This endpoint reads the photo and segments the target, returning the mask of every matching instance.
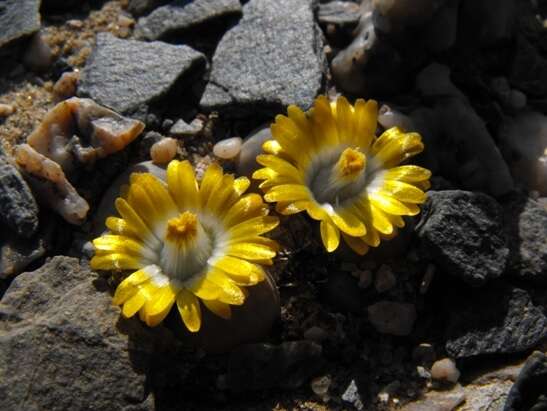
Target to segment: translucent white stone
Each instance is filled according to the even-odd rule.
[[[232,159],[236,157],[240,153],[242,144],[242,139],[239,137],[234,137],[226,139],[220,141],[213,147],[213,151],[214,155],[222,159]]]

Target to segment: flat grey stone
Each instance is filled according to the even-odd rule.
[[[496,284],[478,289],[472,289],[465,292],[455,292],[446,301],[446,308],[449,315],[447,329],[446,350],[451,357],[458,358],[470,357],[487,354],[503,354],[519,352],[523,352],[533,347],[547,337],[547,319],[545,311],[545,307],[533,300],[528,291],[506,284]]]
[[[0,49],[12,42],[24,37],[28,36],[36,32],[40,29],[41,20],[39,12],[41,0],[2,0],[0,4]]]
[[[19,236],[25,238],[31,238],[37,231],[39,222],[38,217],[38,206],[26,182],[15,166],[8,162],[6,158],[0,152],[0,220],[13,230]]]
[[[120,319],[119,309],[113,306],[106,281],[101,279],[76,259],[60,256],[52,259],[39,270],[21,274],[14,280],[0,302],[0,410],[49,410],[53,411],[94,409],[99,410],[154,410],[153,400],[146,385],[147,377],[145,373],[151,368],[155,341],[166,336],[153,334],[162,331],[147,328],[139,321],[129,321]]]
[[[318,19],[321,24],[332,24],[342,26],[356,26],[358,23],[361,16],[360,8],[359,4],[349,1],[334,0],[327,3],[323,3],[319,5]]]
[[[221,40],[213,57],[210,79],[200,103],[205,111],[220,111],[230,116],[241,117],[259,112],[270,115],[278,113],[291,103],[305,109],[310,108],[316,95],[321,91],[326,65],[324,58],[322,35],[314,19],[315,0],[280,0],[276,1],[264,0],[251,0],[243,6],[243,16],[238,25],[227,32]]]
[[[511,255],[508,266],[508,273],[517,278],[534,282],[540,284],[547,284],[547,210],[538,202],[530,198],[521,198],[506,207],[506,227],[509,232]]]
[[[169,134],[176,137],[189,137],[194,136],[201,132],[204,126],[204,122],[199,118],[195,118],[190,124],[186,123],[183,119],[179,119],[169,130]]]
[[[156,102],[166,96],[185,75],[203,69],[205,65],[205,57],[200,53],[187,46],[182,45],[178,46],[159,42],[143,42],[131,40],[123,40],[106,33],[99,33],[94,51],[87,62],[79,84],[79,94],[91,97],[98,103],[108,106],[118,112],[127,113],[135,112],[143,106]]]
[[[202,24],[211,24],[223,19],[241,15],[241,5],[239,0],[175,0],[167,5],[157,8],[147,16],[140,18],[135,29],[135,37],[150,40],[156,40],[164,38],[172,34],[180,33]]]
[[[416,229],[425,249],[440,269],[448,274],[458,277],[472,286],[481,286],[487,281],[501,276],[505,270],[509,255],[509,251],[502,221],[501,207],[492,197],[481,193],[456,190],[428,191],[428,198],[423,209],[421,219]]]

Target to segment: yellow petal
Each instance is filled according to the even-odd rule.
[[[294,184],[285,184],[283,185],[275,186],[264,195],[264,199],[269,202],[286,201],[294,202],[300,200],[308,200],[312,197],[309,190],[306,185]]]
[[[416,204],[420,204],[425,202],[426,196],[424,192],[410,184],[399,181],[389,180],[384,182],[383,186],[381,187],[380,191],[387,193],[399,201],[404,202]]]
[[[116,198],[115,205],[116,209],[133,231],[147,244],[152,248],[158,247],[159,242],[152,231],[140,216],[127,201],[121,198]]]
[[[269,259],[275,257],[276,253],[270,248],[266,246],[254,243],[246,242],[240,242],[229,246],[227,252],[228,255],[248,260],[254,260]]]
[[[100,255],[96,255],[91,259],[90,264],[91,268],[95,270],[126,270],[137,269],[141,268],[144,264],[139,258],[125,254],[113,253],[112,254]]]
[[[411,165],[405,165],[396,167],[386,170],[385,177],[386,180],[396,180],[410,183],[419,182],[427,180],[431,177],[431,172],[428,170],[422,167]]]
[[[202,301],[206,308],[216,315],[224,319],[229,320],[231,317],[231,310],[230,305],[219,301],[214,300],[206,301]]]
[[[372,223],[373,227],[381,233],[388,235],[393,232],[393,226],[390,221],[382,211],[371,203],[370,206],[370,210],[372,218]]]
[[[198,297],[203,300],[213,300],[218,298],[221,292],[220,287],[214,283],[208,280],[205,275],[204,275],[196,279],[187,283],[186,285],[189,290]]]
[[[228,174],[221,177],[220,183],[210,194],[205,207],[211,214],[216,215],[222,214],[224,210],[227,210],[232,204],[229,198],[233,196],[234,200],[236,196],[234,189],[234,177]]]
[[[176,297],[176,301],[179,312],[182,319],[187,328],[191,332],[198,332],[201,326],[201,312],[198,299],[191,293],[184,289],[179,291]]]
[[[368,193],[369,200],[377,207],[383,211],[390,214],[399,215],[413,215],[412,212],[406,205],[389,195],[384,195],[379,192]]]
[[[362,148],[366,154],[372,142],[376,131],[377,125],[378,106],[376,101],[370,100],[366,102],[362,99],[357,99],[355,105],[355,111],[354,116],[356,124],[355,134],[358,136],[358,146]]]
[[[268,210],[265,206],[260,195],[253,193],[246,195],[238,200],[235,204],[232,205],[223,219],[226,226],[229,227],[240,223],[251,218],[268,215]]]
[[[123,304],[122,313],[123,317],[129,318],[133,316],[137,311],[139,311],[146,301],[146,297],[143,293],[137,292]]]
[[[390,140],[378,151],[374,157],[377,161],[381,162],[385,168],[394,167],[410,157],[415,155],[423,151],[424,146],[421,140],[421,136],[416,133],[405,133],[402,137]]]
[[[354,127],[353,114],[352,109],[348,101],[344,96],[339,96],[336,102],[336,120],[339,138],[341,143],[347,143],[353,146],[357,144],[357,139],[354,139]]]
[[[268,140],[263,143],[262,148],[265,153],[270,154],[276,155],[280,155],[283,150],[281,145],[280,145],[278,141],[274,140]]]
[[[198,207],[198,185],[196,181],[194,171],[190,163],[186,160],[182,162],[174,160],[169,163],[167,170],[167,178],[168,190],[175,201],[180,211],[189,209],[194,210]]]
[[[238,305],[243,305],[245,298],[245,296],[241,288],[236,285],[226,274],[219,270],[212,270],[206,274],[208,280],[216,284],[220,287],[222,291],[218,298],[218,301],[223,302],[227,304]]]
[[[234,257],[228,256],[224,256],[214,264],[215,269],[219,269],[236,278],[250,278],[250,281],[255,283],[262,280],[265,276],[262,268],[256,264]]]
[[[342,232],[342,236],[347,245],[354,251],[358,254],[360,255],[364,255],[368,252],[369,248],[369,247],[362,238],[354,237],[348,235]]]
[[[293,165],[287,161],[280,158],[276,156],[267,154],[261,154],[256,157],[256,161],[260,164],[266,167],[270,168],[279,174],[285,176],[289,177],[295,183],[303,183],[303,178],[302,173]]]
[[[200,186],[199,192],[200,200],[200,204],[205,207],[210,196],[216,187],[220,185],[222,181],[223,173],[222,169],[217,163],[213,163],[208,166],[205,172],[202,180]]]
[[[122,218],[114,217],[107,217],[105,224],[108,229],[115,234],[127,236],[127,237],[140,238],[137,232],[135,232],[131,226]]]
[[[123,280],[117,287],[112,301],[114,305],[120,305],[136,293],[138,292],[138,288],[136,286],[144,282],[149,280],[150,277],[148,273],[144,270],[139,270],[133,273]]]
[[[352,210],[351,208],[342,208],[337,210],[333,210],[329,215],[334,224],[342,231],[351,236],[356,237],[363,236],[366,232],[366,228],[364,224]]]
[[[326,96],[320,96],[314,101],[313,114],[313,133],[319,144],[317,145],[328,146],[338,144],[340,136],[338,134],[337,122],[332,111],[330,102]]]
[[[171,307],[174,302],[176,293],[170,285],[167,285],[160,288],[155,294],[149,309],[148,314],[152,316],[159,314],[161,312],[165,311],[167,307]]]
[[[232,239],[240,238],[243,239],[250,236],[255,236],[263,234],[272,230],[279,225],[279,219],[274,216],[264,216],[262,217],[257,217],[249,219],[240,223],[229,228],[228,233]]]
[[[246,192],[250,185],[250,180],[246,177],[240,177],[235,179],[233,183],[233,187],[237,195],[240,196]]]
[[[322,220],[320,224],[320,229],[322,241],[325,248],[328,252],[332,252],[338,248],[340,239],[340,233],[337,227],[333,224],[326,220]]]

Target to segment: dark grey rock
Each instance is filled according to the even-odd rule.
[[[118,112],[127,113],[135,112],[143,106],[156,102],[167,95],[185,75],[204,68],[205,59],[202,54],[186,46],[179,46],[158,42],[149,43],[130,40],[123,40],[106,33],[99,33],[94,51],[88,60],[79,83],[79,94],[89,96],[99,103],[110,107]]]
[[[131,13],[136,16],[141,16],[148,13],[158,7],[165,4],[169,3],[169,0],[129,0],[128,7],[127,5],[127,10]]]
[[[19,39],[26,37],[36,32],[40,29],[41,20],[39,12],[41,0],[3,0],[0,4],[0,49]]]
[[[544,98],[547,93],[547,60],[525,37],[519,36],[516,42],[516,46],[514,58],[512,65],[509,79],[512,86],[525,93],[530,98]]]
[[[321,33],[314,20],[314,0],[302,0],[297,2],[290,0],[271,1],[267,0],[251,0],[243,6],[243,16],[238,25],[227,32],[220,42],[213,58],[210,79],[201,100],[201,107],[208,111],[222,111],[234,116],[243,116],[260,112],[271,114],[278,113],[290,103],[307,110],[312,104],[315,97],[321,90],[326,67],[323,52],[323,42]]]
[[[381,301],[368,307],[368,316],[369,320],[378,332],[384,334],[389,334],[399,336],[404,336],[408,335],[412,332],[416,318],[416,310],[414,304],[394,302],[390,301]]]
[[[0,154],[0,219],[16,233],[21,237],[28,238],[32,237],[37,231],[39,222],[38,217],[38,206],[27,184],[15,166],[9,162]]]
[[[51,10],[64,12],[68,11],[78,5],[82,5],[80,0],[42,0],[42,8],[48,11]]]
[[[153,401],[145,385],[145,371],[151,367],[151,354],[158,336],[153,334],[159,331],[146,328],[140,321],[120,320],[119,309],[112,306],[105,281],[98,279],[94,273],[80,263],[77,259],[59,256],[54,258],[37,271],[21,274],[13,281],[0,303],[0,410],[40,410],[95,409],[154,410]]]
[[[422,212],[421,219],[416,229],[425,249],[431,256],[439,268],[447,273],[460,278],[472,286],[481,286],[487,281],[501,276],[505,269],[509,254],[506,236],[503,229],[501,207],[494,199],[484,194],[457,190],[430,191]]]
[[[21,273],[28,265],[39,258],[44,256],[46,252],[46,244],[45,239],[41,236],[36,236],[30,239],[23,239],[17,238],[12,234],[11,230],[7,230],[3,229],[0,235],[0,279],[4,279]]]
[[[323,364],[321,345],[307,341],[290,341],[277,346],[269,344],[252,344],[241,346],[232,352],[229,359],[228,372],[226,376],[226,384],[229,389],[236,392],[259,390],[277,387],[287,389],[296,389],[319,372]]]
[[[527,360],[510,391],[509,392],[503,411],[521,411],[526,410],[541,411],[547,410],[547,355],[536,350]]]
[[[447,301],[446,309],[449,314],[447,329],[447,341],[445,347],[449,355],[455,358],[471,357],[478,355],[523,352],[533,347],[543,339],[547,337],[547,319],[544,307],[536,304],[527,291],[505,284],[495,284],[485,288],[468,290],[455,293]]]
[[[543,284],[547,283],[547,210],[538,202],[530,198],[524,198],[512,203],[506,207],[506,223],[505,225],[509,232],[511,255],[508,266],[508,273],[514,277]]]
[[[327,3],[323,3],[319,5],[318,19],[321,24],[333,24],[341,26],[353,26],[357,25],[361,16],[359,4],[348,1],[335,0]]]
[[[241,5],[239,0],[176,0],[166,5],[158,8],[153,11],[148,16],[140,18],[135,29],[135,37],[150,40],[156,40],[164,38],[170,35],[186,31],[196,26],[203,24],[213,24],[223,19],[241,15]]]

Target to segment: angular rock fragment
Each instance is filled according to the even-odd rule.
[[[96,159],[103,158],[121,150],[135,139],[144,130],[144,124],[140,121],[127,118],[99,105],[92,100],[73,97],[60,103],[47,113],[40,125],[27,137],[27,143],[38,152],[59,164],[65,172],[70,173],[75,165],[75,161],[85,164],[93,164]]]
[[[26,238],[32,237],[38,229],[38,207],[29,187],[15,166],[8,162],[6,158],[0,154],[0,218],[5,224],[13,229],[18,236]]]
[[[484,194],[456,190],[428,191],[428,199],[423,209],[421,219],[416,229],[426,251],[430,254],[438,268],[446,273],[460,278],[467,283],[473,286],[483,285],[486,281],[499,277],[505,270],[509,255],[509,250],[505,233],[503,229],[501,207],[494,199]]]
[[[26,37],[38,31],[40,28],[41,21],[39,11],[41,0],[5,0],[0,3],[0,49],[19,39]]]
[[[447,341],[445,347],[449,355],[455,358],[463,358],[487,354],[502,354],[520,352],[530,349],[547,337],[547,318],[544,307],[535,304],[528,291],[506,284],[496,284],[488,287],[464,292],[456,293],[447,299],[447,311],[449,315],[447,329]]]
[[[297,2],[290,0],[271,1],[267,0],[251,0],[243,6],[243,16],[238,25],[227,32],[219,43],[213,58],[210,79],[200,104],[207,111],[218,110],[234,116],[244,116],[258,111],[269,114],[277,113],[290,104],[294,104],[305,110],[311,106],[316,95],[321,91],[325,69],[322,38],[314,19],[313,0],[302,0]]]
[[[46,253],[45,242],[43,238],[39,236],[28,240],[17,239],[12,236],[7,235],[4,230],[4,234],[0,235],[0,279],[4,279],[18,274],[24,270],[29,264],[41,257]]]
[[[547,409],[547,355],[536,350],[526,361],[524,366],[519,374],[515,383],[509,392],[503,411],[538,410],[538,411]]]
[[[360,8],[358,4],[353,2],[336,0],[325,3],[321,3],[319,6],[318,19],[321,24],[333,24],[341,26],[356,26],[358,23],[361,15],[360,12]]]
[[[89,96],[94,100],[124,114],[138,111],[150,104],[156,102],[167,95],[174,87],[184,80],[185,75],[196,74],[205,68],[205,57],[200,53],[187,46],[179,46],[158,42],[145,42],[119,39],[110,34],[104,33],[98,33],[95,48],[82,73],[78,91],[81,96]]]
[[[154,343],[160,337],[166,345],[165,335],[153,335],[158,331],[145,328],[137,321],[133,322],[119,319],[119,310],[112,305],[105,281],[99,279],[75,258],[55,257],[37,271],[21,274],[12,283],[0,303],[0,409],[6,410],[25,409],[45,409],[56,411],[71,409],[124,410],[154,410],[154,406],[145,383],[147,378],[143,371],[151,369]]]
[[[235,16],[241,15],[241,5],[239,0],[195,0],[190,2],[186,0],[176,0],[166,5],[158,8],[151,12],[148,16],[140,18],[135,29],[135,37],[149,40],[159,40],[175,34],[184,32],[197,26],[203,24],[211,25],[221,20]]]
[[[85,219],[89,210],[89,206],[86,200],[81,197],[67,179],[60,165],[40,153],[27,144],[23,144],[16,147],[16,160],[19,166],[25,171],[27,179],[33,191],[40,202],[42,202],[60,215],[68,222],[72,224],[81,224]]]
[[[276,346],[269,344],[251,344],[242,346],[234,350],[230,356],[226,383],[229,389],[236,392],[241,392],[265,389],[277,387],[288,389],[294,389],[299,387],[319,371],[323,363],[321,346],[315,343],[307,341],[292,341]]]
[[[511,253],[508,266],[508,273],[517,278],[541,284],[547,284],[547,210],[538,202],[530,198],[521,198],[510,203],[505,206],[505,226],[508,231]]]

